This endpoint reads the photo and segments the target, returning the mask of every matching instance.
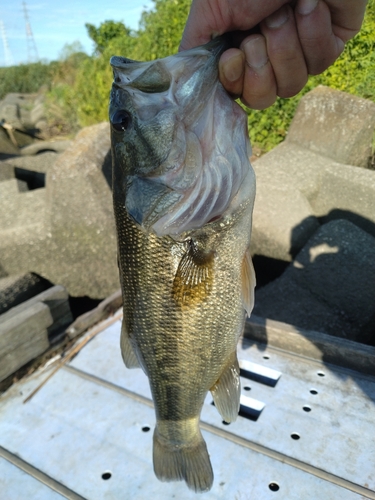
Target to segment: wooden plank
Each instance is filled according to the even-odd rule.
[[[38,337],[30,340],[30,342],[19,346],[14,350],[3,355],[0,352],[0,382],[6,379],[10,375],[30,361],[47,350],[50,344],[44,339],[46,338]],[[47,332],[43,330],[42,334],[48,338]]]
[[[252,315],[246,322],[244,332],[245,338],[287,351],[304,356],[358,371],[366,374],[375,375],[375,347],[332,336],[319,332],[303,330],[288,324]]]
[[[44,279],[37,275],[29,272],[16,275],[11,275],[0,279],[0,314],[3,314],[12,308],[17,306],[27,300],[42,292],[48,288],[48,285]]]
[[[47,328],[53,323],[53,319],[49,307],[43,303],[39,302],[5,321],[0,324],[0,381],[4,379],[16,370],[49,348],[49,344]]]
[[[98,304],[98,306],[92,310],[85,313],[78,317],[66,330],[67,335],[71,338],[74,338],[95,324],[104,319],[111,314],[114,314],[116,310],[122,306],[122,297],[121,288],[107,298]]]
[[[19,305],[10,309],[10,310],[0,316],[0,325],[4,322],[18,315],[22,312],[38,303],[45,303],[49,308],[53,321],[49,327],[48,332],[50,337],[72,322],[73,318],[71,313],[68,298],[69,300],[69,295],[64,287],[60,285],[56,285],[35,296]]]

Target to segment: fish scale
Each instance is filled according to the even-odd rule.
[[[115,210],[119,231],[119,250],[121,274],[127,278],[123,288],[124,300],[124,323],[131,339],[140,354],[143,366],[147,367],[146,373],[152,372],[155,367],[160,371],[160,379],[164,376],[172,377],[172,381],[181,380],[180,393],[186,395],[190,386],[195,398],[183,398],[180,404],[188,406],[185,411],[192,410],[201,380],[208,378],[202,399],[197,405],[200,409],[206,394],[220,374],[221,368],[218,363],[225,359],[236,348],[237,338],[232,334],[235,314],[240,314],[241,320],[238,336],[241,332],[244,316],[242,307],[238,307],[240,292],[240,278],[223,281],[222,288],[215,283],[215,288],[205,301],[199,299],[193,307],[179,304],[174,298],[173,285],[177,264],[186,252],[186,244],[178,243],[167,237],[163,238],[151,237],[139,229],[131,220],[122,206]],[[202,364],[201,369],[202,375],[193,372],[190,363],[193,355],[201,358]],[[227,331],[233,339],[229,348],[226,337]],[[222,304],[221,310],[217,312],[217,296]],[[222,263],[228,274],[233,269]],[[216,327],[207,329],[207,323]],[[158,379],[157,388],[163,386]],[[209,358],[214,368],[208,365]],[[142,299],[138,297],[142,290]],[[170,246],[175,247],[172,253]],[[148,363],[143,360],[147,356]],[[221,250],[225,252],[225,246]]]

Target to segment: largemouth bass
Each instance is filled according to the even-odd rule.
[[[249,316],[253,306],[254,272],[249,251],[252,214],[255,192],[255,177],[249,161],[250,153],[246,114],[227,94],[218,80],[218,59],[225,47],[224,39],[217,39],[204,46],[151,62],[138,62],[119,57],[111,57],[114,76],[109,108],[113,162],[113,195],[118,241],[119,268],[124,310],[121,338],[121,352],[127,368],[140,366],[148,376],[156,413],[156,424],[153,440],[153,459],[155,475],[162,481],[185,480],[188,486],[197,492],[210,490],[213,482],[213,473],[206,445],[199,428],[200,414],[207,392],[211,391],[216,407],[226,422],[235,421],[239,410],[240,385],[236,346],[243,329],[246,311]]]

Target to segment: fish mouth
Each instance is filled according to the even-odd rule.
[[[227,33],[214,38],[209,42],[203,45],[179,52],[179,53],[168,57],[184,57],[199,54],[201,52],[210,52],[215,59],[218,59],[224,51],[228,49],[231,45],[230,41],[231,37]],[[152,65],[156,62],[152,61],[147,62],[134,60],[120,56],[112,56],[110,59],[110,64],[113,69],[128,69],[131,64],[132,69],[144,68],[148,65]]]
[[[112,56],[110,60],[110,65],[112,66],[115,85],[131,87],[147,93],[159,93],[168,90],[172,81],[171,74],[167,69],[171,60],[178,58],[187,58],[192,56],[207,55],[211,56],[209,62],[210,66],[217,67],[218,61],[222,53],[230,47],[229,36],[225,34],[215,38],[206,44],[191,49],[185,50],[161,60],[143,62],[120,56]]]

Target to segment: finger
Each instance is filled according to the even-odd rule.
[[[339,37],[345,42],[354,37],[359,31],[361,27],[366,9],[367,0],[325,0],[330,10],[333,29],[334,34]]]
[[[245,55],[245,69],[243,85],[242,102],[246,105],[254,109],[264,109],[274,103],[276,99],[276,83],[272,67],[268,58],[265,38],[260,34],[256,35],[251,35],[244,40],[240,47],[243,51]]]
[[[272,66],[277,86],[277,95],[284,98],[291,97],[295,95],[303,88],[307,81],[308,75],[306,64],[298,36],[297,28],[295,23],[293,9],[289,6],[284,6],[267,18],[261,24],[261,31],[266,40],[268,57]]]
[[[245,67],[245,54],[239,49],[229,49],[222,54],[219,63],[219,74],[221,83],[228,92],[236,96],[242,95],[243,87],[243,79]]]
[[[331,65],[338,57],[344,48],[344,42],[333,33],[330,12],[326,3],[321,0],[298,0],[295,11],[295,17],[300,41],[309,74],[313,75],[321,73]]]
[[[239,0],[235,2],[232,0],[193,0],[188,18],[183,34],[179,50],[185,50],[206,43],[214,37],[233,30],[249,30],[258,24],[266,17],[290,0],[253,0],[250,2],[247,0]]]

